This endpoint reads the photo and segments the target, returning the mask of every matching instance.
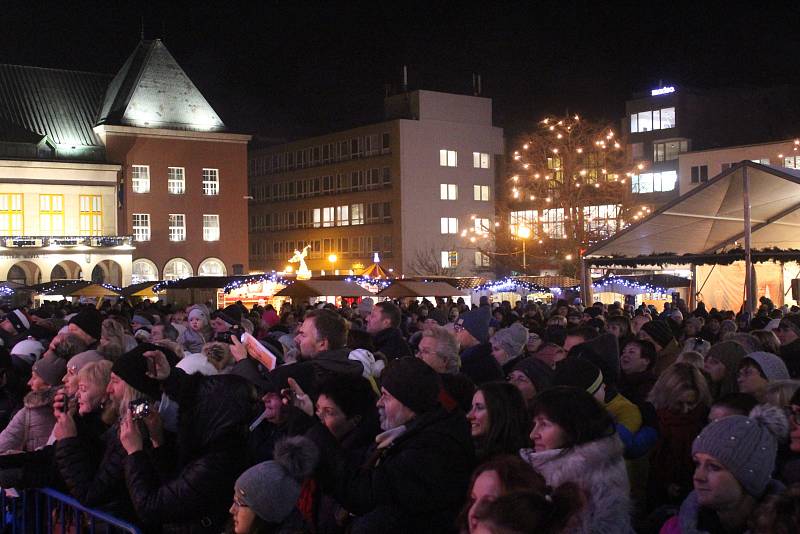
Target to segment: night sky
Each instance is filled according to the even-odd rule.
[[[800,84],[800,5],[753,2],[751,7],[732,7],[733,2],[702,2],[483,2],[304,2],[300,0],[235,2],[7,2],[1,2],[0,62],[110,73],[115,73],[139,41],[142,18],[146,38],[161,38],[231,129],[272,139],[293,138],[382,120],[382,100],[387,84],[399,86],[403,64],[408,65],[410,88],[471,93],[473,72],[482,73],[484,95],[494,99],[495,123],[514,136],[548,113],[573,112],[616,120],[624,114],[624,101],[663,82],[700,88]]]

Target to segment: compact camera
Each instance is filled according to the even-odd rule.
[[[131,414],[133,420],[141,420],[147,417],[151,413],[151,409],[150,402],[146,399],[138,399],[129,402],[129,410]]]

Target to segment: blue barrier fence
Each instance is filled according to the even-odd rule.
[[[85,507],[69,496],[48,488],[25,490],[16,496],[7,495],[6,491],[0,489],[0,507],[3,513],[2,527],[0,531],[4,534],[95,534],[118,533],[141,534],[141,530],[137,527],[101,511]]]

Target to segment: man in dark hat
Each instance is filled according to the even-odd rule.
[[[101,335],[103,317],[97,309],[91,306],[87,306],[70,319],[68,328],[69,332],[75,335],[85,343],[87,350],[97,348]]]
[[[20,340],[25,339],[31,326],[31,319],[22,308],[16,308],[7,314],[4,319],[0,322],[0,346],[4,346],[10,349]]]
[[[666,322],[661,320],[655,320],[644,323],[641,327],[638,334],[639,338],[653,343],[657,351],[657,359],[654,368],[654,372],[657,376],[675,362],[680,352],[680,347],[674,337],[672,330]]]
[[[461,352],[462,372],[479,385],[486,382],[503,379],[504,375],[501,367],[492,354],[492,346],[489,340],[489,325],[491,312],[489,308],[485,306],[462,314],[454,325],[456,336]]]
[[[378,435],[366,465],[348,459],[327,429],[318,424],[306,435],[315,441],[321,450],[320,480],[325,491],[329,492],[348,510],[357,516],[352,526],[355,532],[449,532],[464,498],[474,461],[474,452],[469,430],[463,414],[457,410],[449,412],[440,405],[438,399],[440,384],[437,372],[417,358],[404,358],[394,362],[383,372],[381,394],[378,405],[383,433]]]
[[[787,315],[781,319],[778,328],[774,331],[781,343],[780,355],[786,365],[792,379],[796,379],[800,378],[800,314],[793,313]]]

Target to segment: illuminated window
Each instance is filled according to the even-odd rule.
[[[164,268],[164,280],[171,280],[187,278],[193,275],[193,270],[190,263],[184,259],[180,258],[173,258],[167,262]]]
[[[586,230],[591,236],[592,240],[609,237],[615,233],[620,229],[619,211],[620,207],[617,205],[593,205],[583,207],[584,223]]]
[[[63,195],[53,194],[40,194],[39,199],[40,203],[39,208],[40,222],[39,233],[42,235],[63,235],[64,226]]]
[[[676,127],[675,108],[673,107],[656,110],[639,112],[631,114],[630,119],[630,133],[636,133],[672,128]]]
[[[7,194],[0,194],[0,235],[23,235],[23,213],[22,209],[23,203],[23,194],[5,193]]]
[[[541,211],[542,228],[544,233],[552,239],[566,239],[564,223],[564,208],[554,208],[552,209],[546,209]]]
[[[363,225],[365,222],[365,212],[363,203],[359,203],[357,204],[353,204],[350,206],[351,220],[351,225]]]
[[[487,169],[490,167],[489,158],[489,154],[485,153],[473,152],[473,168],[480,168]]]
[[[481,235],[489,232],[491,223],[490,219],[486,218],[475,218],[474,221],[474,227],[475,233]]]
[[[440,152],[440,166],[453,167],[457,167],[457,152],[452,150],[441,149]]]
[[[475,267],[490,267],[490,260],[489,256],[479,251],[475,251]]]
[[[440,220],[441,230],[441,234],[456,234],[458,231],[458,219],[450,217],[441,217]]]
[[[458,265],[458,255],[457,251],[441,251],[441,267],[445,269],[456,268]]]
[[[150,225],[150,214],[134,213],[132,216],[132,224],[133,236],[135,241],[149,241],[151,236]]]
[[[336,226],[348,226],[350,221],[349,216],[349,205],[345,205],[341,206],[336,206]]]
[[[631,179],[632,193],[646,193],[668,191],[674,190],[677,182],[677,171],[664,171],[666,172],[644,173],[637,175],[633,175]]]
[[[80,231],[80,235],[97,236],[102,235],[102,197],[99,195],[80,195],[79,200],[79,207],[80,211],[79,215]]]
[[[149,166],[143,165],[132,165],[132,189],[134,193],[148,193],[150,190],[150,177]]]
[[[226,276],[227,273],[225,265],[220,259],[214,258],[208,258],[201,263],[198,268],[198,276]]]
[[[489,193],[490,187],[483,185],[474,185],[474,200],[479,201],[489,201]]]
[[[332,207],[324,207],[322,211],[322,227],[330,227],[334,226],[335,220],[335,208],[331,206]]]
[[[132,264],[132,278],[131,280],[132,284],[154,281],[158,281],[158,270],[155,263],[147,259],[139,258],[141,259],[134,260]]]
[[[313,211],[313,228],[317,228],[321,227],[321,209],[316,207]]]
[[[204,195],[219,195],[219,170],[217,169],[204,168],[202,171],[203,183],[203,191]]]
[[[524,210],[522,211],[514,211],[510,212],[510,234],[515,235],[520,227],[527,227],[530,231],[532,237],[537,238],[539,237],[539,229],[538,222],[539,216],[537,210]]]
[[[445,200],[457,200],[458,194],[458,188],[456,184],[440,184],[440,199]]]
[[[203,214],[203,237],[204,241],[218,241],[220,238],[220,230],[219,215],[215,214]]]
[[[653,161],[658,162],[673,160],[678,159],[679,155],[688,151],[688,140],[672,140],[674,141],[654,142],[653,145]]]
[[[784,158],[784,166],[788,168],[796,169],[800,169],[800,156],[790,156]]]
[[[171,194],[185,194],[185,169],[182,167],[168,167],[168,192]]]
[[[186,235],[185,214],[169,214],[168,218],[169,222],[169,240],[174,242],[185,241]]]

